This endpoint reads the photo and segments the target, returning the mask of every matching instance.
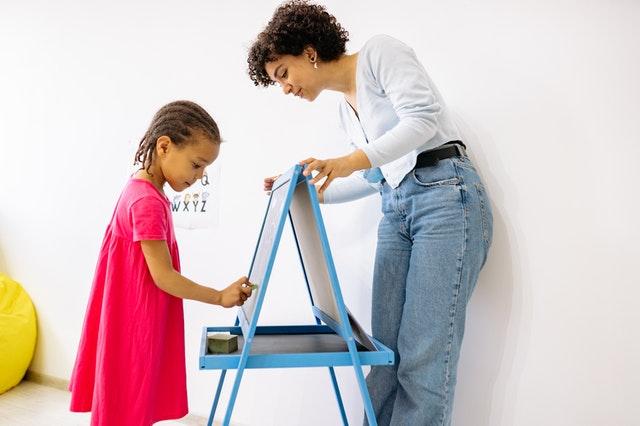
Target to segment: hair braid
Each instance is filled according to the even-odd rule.
[[[154,116],[149,127],[140,142],[134,158],[134,164],[141,164],[149,172],[154,156],[157,141],[160,136],[168,136],[173,144],[180,145],[193,135],[193,131],[201,131],[215,144],[221,143],[220,133],[217,125],[211,116],[199,105],[191,101],[181,100],[164,105]]]

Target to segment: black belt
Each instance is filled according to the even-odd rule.
[[[466,156],[465,146],[463,142],[458,140],[454,140],[446,143],[434,149],[422,152],[417,157],[415,168],[429,167],[436,165],[438,161],[444,159],[456,156],[461,157]]]

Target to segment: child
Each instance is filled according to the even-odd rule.
[[[187,402],[182,298],[229,307],[242,305],[252,293],[247,277],[242,277],[221,291],[196,284],[180,274],[178,247],[175,238],[168,199],[162,190],[166,182],[176,191],[183,191],[203,176],[205,167],[213,163],[219,155],[220,135],[216,123],[202,107],[190,101],[177,101],[166,105],[157,112],[139,146],[134,163],[143,165],[127,183],[119,199],[104,238],[98,261],[70,387],[72,393],[70,409],[76,412],[92,411],[91,425],[149,425],[158,421],[183,417],[188,411]]]

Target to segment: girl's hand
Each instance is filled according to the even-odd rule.
[[[318,171],[318,174],[311,180],[311,184],[315,184],[324,178],[326,178],[323,184],[318,190],[319,195],[324,192],[335,178],[350,176],[354,171],[370,168],[371,164],[366,155],[362,150],[358,149],[349,155],[325,160],[321,160],[313,158],[309,158],[300,162],[301,165],[307,165],[303,173],[304,176],[308,176],[314,171]]]
[[[247,277],[243,276],[221,291],[219,297],[219,305],[228,308],[235,306],[241,306],[251,296],[252,288]]]
[[[281,175],[275,175],[277,176],[268,177],[264,179],[264,191],[268,192],[267,193],[267,195],[269,195],[271,190],[272,190],[273,184],[278,178]]]

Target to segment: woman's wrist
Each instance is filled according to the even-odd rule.
[[[362,170],[371,168],[371,163],[366,155],[362,149],[357,149],[347,156],[347,159],[350,165],[350,168],[354,171]]]

